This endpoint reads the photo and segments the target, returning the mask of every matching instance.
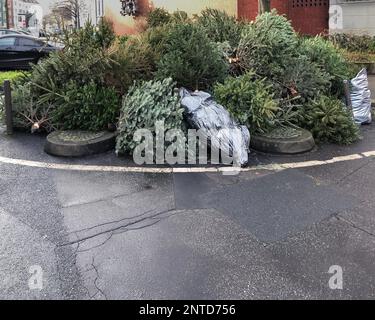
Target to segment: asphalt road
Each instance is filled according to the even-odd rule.
[[[162,173],[92,172],[59,170],[4,163],[1,157],[30,160],[51,163],[69,163],[87,165],[131,165],[128,159],[118,159],[112,152],[88,158],[70,160],[51,157],[42,152],[44,137],[19,134],[10,137],[0,134],[0,298],[5,299],[298,299],[375,299],[375,164],[373,156],[328,164],[278,171],[257,169],[234,176],[227,176],[217,173]],[[335,157],[375,151],[375,126],[363,127],[363,141],[349,147],[323,146],[306,155],[291,157],[279,157],[251,153],[251,166],[266,164],[331,159]],[[343,272],[342,289],[331,289],[329,283],[332,274],[328,273],[331,266],[339,266]]]

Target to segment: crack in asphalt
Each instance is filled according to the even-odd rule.
[[[100,247],[104,245],[106,243],[112,238],[113,234],[113,232],[111,232],[109,236],[101,243],[92,247],[86,249],[80,250],[79,249],[78,253],[82,253],[87,252]]]
[[[94,285],[97,290],[97,291],[94,295],[89,298],[93,299],[98,293],[100,293],[104,296],[105,300],[108,300],[108,298],[104,291],[99,287],[97,281],[98,281],[100,277],[99,278],[99,273],[97,267],[95,265],[95,259],[93,255],[91,265],[93,268],[96,274],[96,278],[94,280]]]
[[[369,231],[364,228],[357,225],[352,221],[343,217],[339,215],[336,216],[336,217],[338,220],[343,222],[349,225],[354,228],[363,232],[372,237],[375,237],[375,234]]]
[[[96,226],[89,227],[74,231],[69,232],[68,235],[75,233],[77,237],[78,239],[78,237],[77,233],[81,233],[85,231],[89,231],[94,229],[100,227],[117,223],[119,223],[126,220],[130,220],[141,217],[145,215],[155,211],[154,209],[150,210],[149,210],[141,214],[130,217],[123,218],[118,220],[114,220],[112,221],[99,224],[95,225]]]
[[[143,226],[139,227],[132,228],[128,228],[124,227],[124,230],[111,231],[110,235],[104,241],[99,244],[89,248],[77,251],[79,252],[77,253],[82,253],[87,252],[100,247],[107,243],[112,237],[116,235],[125,233],[130,231],[134,231],[144,229],[152,226],[158,223],[163,220],[168,218],[174,215],[179,214],[177,213],[173,214],[172,214],[167,217],[161,218],[150,218],[150,220],[155,220],[155,221]]]
[[[353,170],[336,182],[335,184],[337,184],[337,185],[341,183],[349,177],[358,172],[368,165],[374,161],[371,159],[369,159],[366,163]]]
[[[150,216],[145,217],[134,221],[124,225],[120,225],[120,226],[93,234],[85,237],[79,238],[76,240],[61,244],[58,245],[58,247],[62,247],[79,243],[83,242],[101,235],[114,232],[122,229],[126,229],[128,227],[135,225],[148,219],[154,219],[163,214],[164,214],[175,211],[176,210],[174,207],[173,209],[169,209],[155,214]],[[137,230],[142,229],[146,227],[148,227],[148,225],[147,225],[136,229],[138,228],[134,228],[133,230]],[[129,231],[131,230],[133,229],[129,229]],[[159,221],[162,220],[161,218]]]
[[[143,192],[149,190],[147,189],[143,189],[141,190],[135,191],[128,193],[124,193],[116,195],[98,199],[91,201],[84,202],[68,205],[62,206],[62,208],[71,208],[93,204],[101,202],[111,201],[114,199],[116,199],[127,196],[131,196],[137,193]]]

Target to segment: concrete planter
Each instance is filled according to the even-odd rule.
[[[117,132],[105,132],[105,131],[96,133],[81,131],[57,131],[48,135],[46,141],[44,149],[45,152],[52,155],[66,157],[77,157],[96,154],[108,151],[114,149]]]
[[[253,135],[251,138],[251,147],[255,150],[267,153],[280,154],[297,154],[307,152],[312,150],[315,146],[315,142],[312,135],[309,131],[303,129],[295,130],[295,134],[287,136],[288,135],[283,136],[276,134],[267,136]]]

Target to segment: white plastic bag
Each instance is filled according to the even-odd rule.
[[[356,123],[361,124],[368,124],[372,122],[371,109],[371,92],[369,88],[367,73],[366,69],[362,69],[355,78],[351,80],[351,93],[350,95],[352,104],[354,119]]]

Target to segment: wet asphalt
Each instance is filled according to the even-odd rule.
[[[373,157],[356,160],[282,171],[256,170],[229,177],[218,173],[164,173],[88,172],[57,170],[0,163],[0,299],[358,299],[375,299],[375,163]],[[132,165],[130,158],[117,158],[113,152],[80,159],[56,158],[43,153],[44,136],[18,133],[10,137],[2,133],[0,137],[0,157],[59,163],[124,166]],[[250,165],[318,160],[375,150],[375,125],[362,127],[363,140],[349,147],[329,145],[319,146],[309,154],[294,156],[272,156],[252,152]],[[331,275],[327,272],[335,264],[343,269],[343,289],[332,290],[328,285]],[[32,266],[40,266],[42,273],[42,289],[29,288]]]

